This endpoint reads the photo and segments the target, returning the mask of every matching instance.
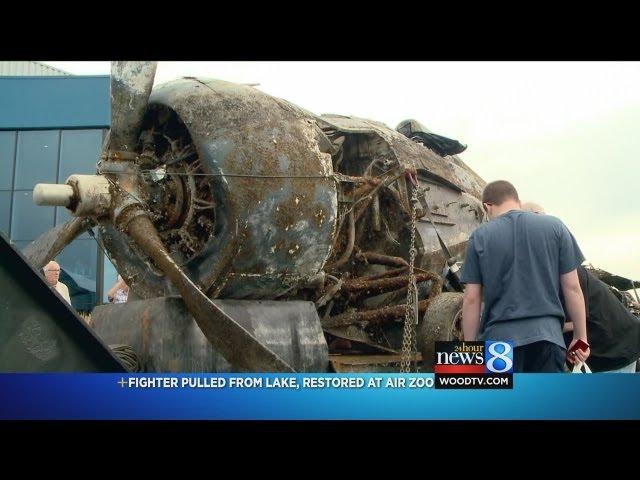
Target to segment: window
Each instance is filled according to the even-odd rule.
[[[12,228],[11,234],[12,240],[25,241],[31,241],[54,226],[54,207],[42,206],[38,206],[34,204],[31,191],[15,191],[13,195]]]
[[[10,217],[11,195],[11,191],[0,191],[0,231],[4,232],[9,237]]]
[[[12,131],[0,131],[0,190],[10,190],[12,189],[14,161],[15,157],[15,148],[16,132]]]
[[[60,157],[60,166],[59,170],[58,183],[64,183],[69,176],[73,174],[89,174],[91,175],[96,173],[96,163],[101,152],[102,144],[103,131],[99,129],[93,129],[89,130],[63,130],[61,134]]]
[[[18,134],[18,144],[16,161],[15,190],[32,190],[37,183],[56,183],[58,167],[59,134],[59,130],[50,130],[48,131],[20,131]]]

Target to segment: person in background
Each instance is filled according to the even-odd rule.
[[[119,274],[116,282],[107,293],[108,301],[112,303],[123,303],[127,302],[129,291],[129,287]]]
[[[44,275],[49,286],[54,289],[71,305],[71,302],[68,287],[63,283],[59,281],[60,271],[60,265],[54,261],[50,261],[43,269]]]
[[[532,202],[526,202],[522,204],[522,209],[523,211],[527,211],[538,214],[546,214],[544,208],[540,205],[536,203]]]
[[[588,338],[588,342],[591,347],[591,353],[588,364],[592,372],[605,373],[636,373],[636,363],[640,357],[640,320],[628,310],[605,283],[600,280],[583,266],[578,266],[577,271],[585,303]],[[566,345],[570,341],[574,327],[569,314],[563,329]],[[537,204],[530,202],[523,204],[523,209],[536,213],[545,214],[544,208]]]
[[[488,340],[512,341],[514,348],[514,372],[565,372],[566,347],[562,332],[565,321],[565,314],[560,297],[560,289],[564,293],[567,309],[574,320],[573,346],[578,340],[587,341],[584,299],[580,287],[576,268],[583,262],[584,258],[574,238],[564,224],[558,218],[522,211],[517,191],[511,183],[501,180],[486,184],[482,196],[483,207],[490,221],[477,228],[469,237],[461,281],[466,284],[463,298],[462,321],[465,341]],[[586,351],[576,350],[570,360],[583,362],[590,356],[588,347]],[[481,318],[481,304],[484,299],[484,307]]]

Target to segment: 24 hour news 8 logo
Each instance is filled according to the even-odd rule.
[[[490,389],[513,389],[513,343],[504,341],[476,341],[472,342],[450,341],[436,341],[435,345],[436,349],[434,366],[435,380],[435,388]]]

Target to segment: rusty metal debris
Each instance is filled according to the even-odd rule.
[[[363,323],[370,324],[381,323],[403,317],[405,313],[405,305],[399,305],[397,306],[390,306],[372,310],[357,311],[355,310],[346,312],[328,319],[322,322],[323,328],[333,328],[358,323]],[[418,303],[418,312],[422,314],[426,311],[431,299],[426,299]]]
[[[359,292],[366,291],[367,294],[375,294],[397,289],[407,285],[408,281],[408,276],[403,275],[390,278],[386,278],[374,280],[364,281],[359,279],[355,279],[345,282],[342,287],[342,290],[346,292]],[[416,282],[419,283],[431,279],[439,279],[438,275],[431,272],[424,273],[415,275]]]
[[[375,252],[359,252],[355,257],[369,264],[375,264],[391,266],[404,267],[408,267],[408,263],[404,258],[400,257],[395,257],[382,254]]]

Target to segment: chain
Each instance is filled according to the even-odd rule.
[[[400,369],[401,373],[410,373],[412,360],[417,349],[416,327],[418,322],[418,299],[417,288],[414,273],[414,265],[417,252],[415,245],[418,201],[418,185],[414,185],[411,181],[413,188],[411,199],[412,203],[411,222],[411,235],[409,255],[409,275],[403,335],[401,360]]]

